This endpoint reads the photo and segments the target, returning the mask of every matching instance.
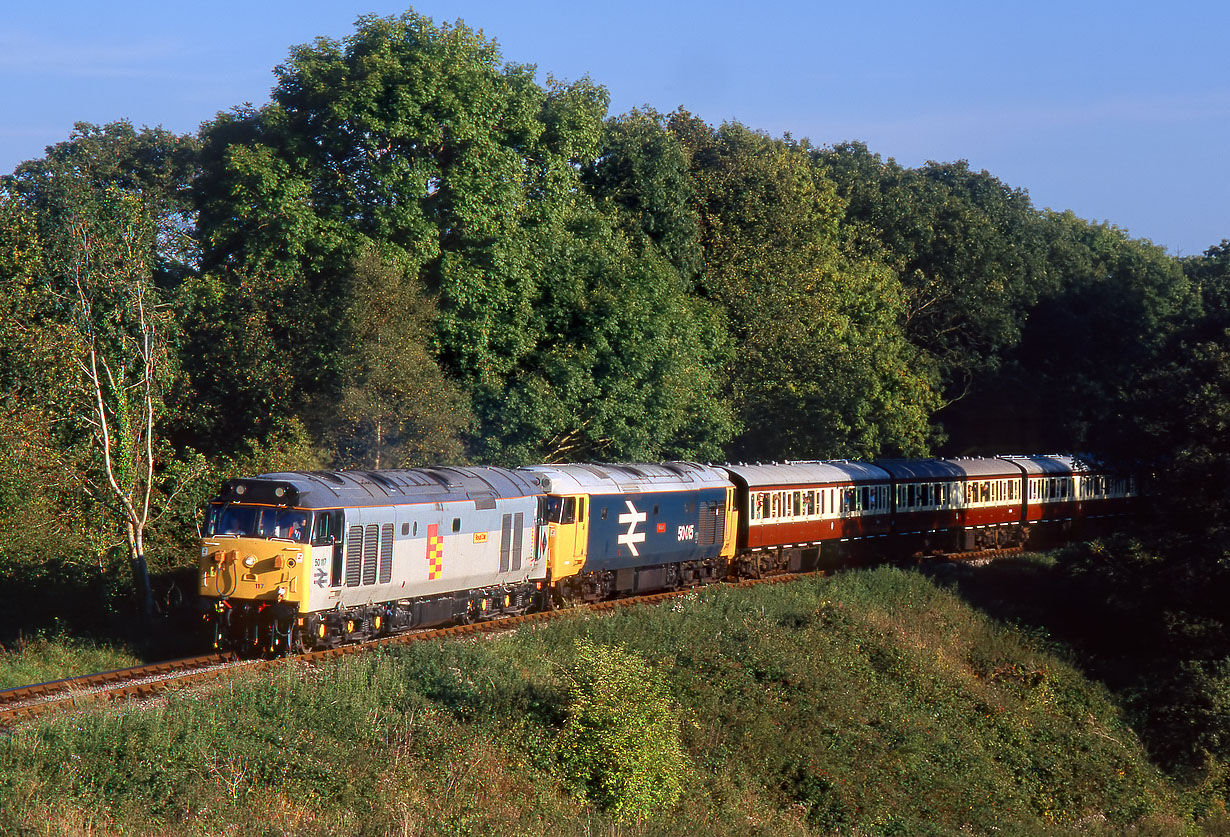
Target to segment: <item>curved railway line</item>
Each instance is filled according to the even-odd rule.
[[[313,662],[346,655],[362,653],[385,646],[504,631],[527,623],[550,620],[568,614],[583,612],[609,612],[617,609],[658,603],[707,589],[714,589],[720,585],[700,585],[683,589],[580,605],[559,610],[543,611],[466,624],[408,632],[355,644],[271,659],[246,659],[229,653],[211,654],[0,690],[0,729],[59,711],[67,711],[98,703],[151,698],[172,690],[228,676],[236,671],[265,670],[291,662]],[[780,574],[731,582],[724,586],[746,587],[766,583],[783,583],[807,577],[828,575],[827,569],[806,573]],[[940,556],[940,560],[980,563],[999,557],[1022,552],[1020,547]]]

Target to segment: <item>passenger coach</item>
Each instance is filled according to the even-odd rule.
[[[803,571],[816,568],[822,555],[843,551],[842,545],[885,537],[891,532],[891,475],[876,465],[851,461],[803,461],[786,463],[721,465],[735,486],[736,505],[739,511],[738,564],[739,574],[756,576],[776,570]]]

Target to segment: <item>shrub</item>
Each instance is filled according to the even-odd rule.
[[[685,761],[679,735],[679,724],[666,690],[650,666],[639,657],[619,647],[596,645],[585,639],[577,642],[575,660],[570,671],[569,702],[567,717],[557,745],[565,780],[578,794],[610,812],[615,819],[623,822],[646,819],[662,808],[673,806],[681,796]]]

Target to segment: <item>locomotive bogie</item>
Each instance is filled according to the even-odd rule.
[[[729,562],[722,556],[678,563],[580,573],[557,583],[556,590],[560,601],[565,603],[602,601],[610,598],[684,589],[715,583],[726,579],[730,573]]]

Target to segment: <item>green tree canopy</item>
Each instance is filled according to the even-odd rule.
[[[668,126],[688,152],[697,196],[704,264],[697,281],[701,296],[717,302],[729,319],[737,348],[730,374],[730,393],[745,429],[732,448],[734,456],[869,457],[897,452],[918,453],[926,449],[931,439],[930,415],[937,404],[931,372],[901,334],[901,289],[890,272],[870,258],[849,252],[839,228],[846,207],[832,185],[810,161],[808,147],[788,139],[774,140],[733,123],[715,130],[681,111],[669,117]]]
[[[1021,327],[1033,303],[1054,283],[1045,270],[1045,251],[1037,216],[1026,193],[1008,186],[986,172],[973,172],[965,161],[944,164],[931,162],[919,169],[909,169],[870,152],[864,144],[853,141],[816,153],[816,158],[848,204],[844,220],[864,252],[894,267],[905,291],[904,327],[907,338],[933,358],[942,377],[946,401],[962,398],[975,378],[997,369],[1004,353],[1019,341]]]
[[[416,276],[388,267],[376,252],[368,252],[356,259],[351,305],[348,315],[349,336],[341,373],[345,382],[339,401],[320,422],[332,426],[336,467],[387,468],[465,462],[465,453],[460,437],[472,420],[462,394],[444,376],[431,352],[435,307]]]
[[[197,312],[225,310],[224,318],[195,315],[197,340],[224,347],[225,364],[192,371],[207,391],[244,394],[229,401],[230,425],[257,427],[271,415],[318,416],[344,392],[357,405],[347,345],[357,291],[350,265],[365,249],[377,250],[389,266],[417,278],[437,302],[432,349],[444,373],[461,387],[474,407],[471,441],[485,461],[520,461],[533,456],[651,456],[665,451],[690,415],[703,425],[683,451],[715,451],[729,433],[706,364],[717,340],[685,322],[690,305],[653,257],[629,252],[608,215],[594,207],[579,178],[597,156],[608,94],[588,81],[536,84],[533,67],[502,66],[496,45],[461,24],[440,27],[412,12],[397,18],[362,17],[355,34],[342,42],[325,39],[292,50],[268,107],[223,115],[205,129],[200,211],[207,277],[199,290]],[[653,328],[619,319],[612,303],[594,304],[617,293],[626,310],[642,312]]]

